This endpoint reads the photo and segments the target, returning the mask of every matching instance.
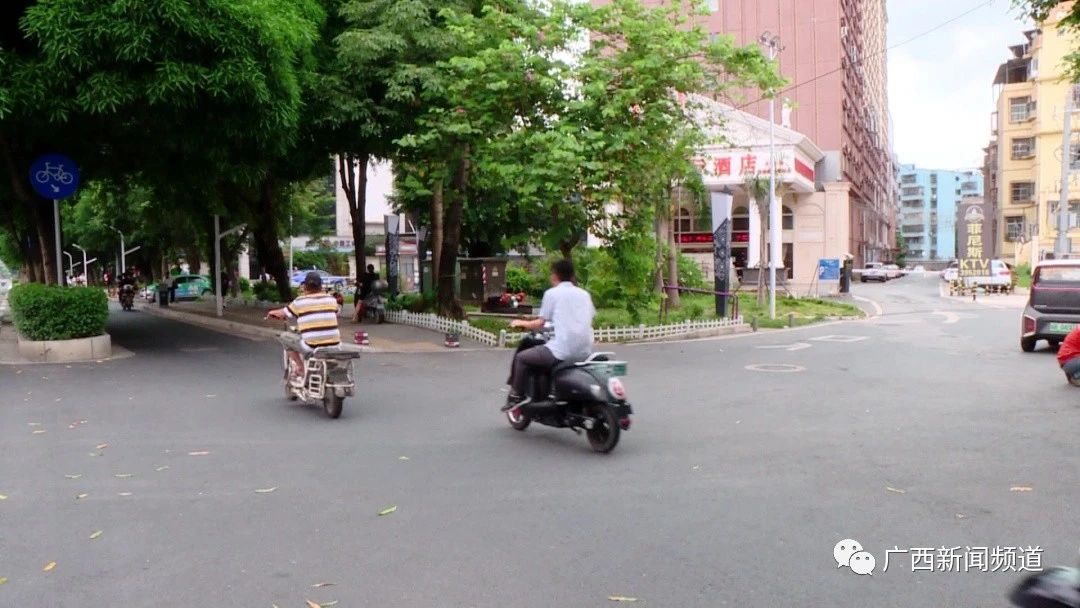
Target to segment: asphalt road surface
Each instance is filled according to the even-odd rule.
[[[627,387],[636,411],[634,426],[612,455],[592,454],[583,436],[535,425],[523,433],[512,431],[498,412],[509,352],[469,352],[370,356],[357,363],[360,396],[346,402],[343,418],[329,421],[316,407],[286,402],[281,393],[276,345],[227,336],[136,313],[114,313],[109,331],[134,357],[95,365],[0,367],[0,495],[0,605],[34,607],[304,606],[306,601],[350,607],[602,607],[619,595],[653,607],[778,606],[1001,606],[1020,573],[916,571],[905,554],[892,554],[885,572],[886,548],[1039,546],[1042,565],[1073,564],[1080,538],[1080,391],[1065,384],[1051,352],[1022,355],[1018,347],[1018,310],[941,299],[935,279],[910,277],[883,285],[857,285],[857,295],[872,299],[886,313],[876,319],[722,339],[617,348],[630,363]],[[834,544],[852,537],[877,558],[873,576],[858,576],[834,562]]]

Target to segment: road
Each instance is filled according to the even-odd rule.
[[[346,607],[596,607],[612,605],[609,596],[633,597],[653,607],[778,606],[998,606],[1021,574],[916,572],[897,555],[883,573],[885,551],[894,547],[1041,546],[1043,564],[1072,563],[1080,540],[1080,451],[1076,446],[1080,393],[1065,384],[1050,352],[1023,355],[1018,349],[1018,310],[939,298],[935,280],[910,277],[884,285],[857,285],[857,295],[873,300],[885,313],[875,319],[713,340],[618,347],[631,366],[627,386],[636,410],[634,427],[610,456],[591,453],[585,440],[568,431],[534,426],[523,434],[511,430],[497,412],[509,353],[493,351],[371,356],[359,362],[360,392],[337,421],[281,397],[275,344],[230,337],[138,313],[113,313],[109,331],[135,357],[97,364],[0,369],[0,537],[0,605],[45,607],[227,605],[301,607],[306,600]],[[873,577],[837,568],[831,549],[844,538],[855,538],[878,559]]]

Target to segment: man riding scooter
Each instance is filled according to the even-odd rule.
[[[595,315],[595,309],[589,293],[574,284],[574,269],[570,260],[559,260],[552,265],[551,282],[553,286],[544,293],[539,316],[531,320],[514,320],[510,327],[530,331],[542,329],[546,323],[552,323],[555,337],[545,344],[523,350],[516,355],[512,364],[510,393],[501,411],[506,412],[522,405],[527,399],[527,386],[532,373],[545,372],[561,361],[582,361],[592,353],[593,333],[592,322]]]
[[[295,322],[299,333],[285,332],[279,335],[279,341],[289,350],[289,354],[294,364],[293,369],[300,370],[304,369],[301,353],[306,354],[311,353],[315,348],[339,345],[341,340],[338,324],[339,305],[333,296],[324,292],[321,276],[316,272],[308,272],[301,285],[302,293],[287,306],[269,311],[266,316],[283,320],[287,319]]]

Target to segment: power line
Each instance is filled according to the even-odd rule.
[[[859,59],[851,63],[855,65],[860,64],[867,59],[885,54],[889,51],[912,42],[943,28],[981,9],[992,5],[995,0],[988,0],[969,9],[958,15],[916,35],[891,46],[887,46],[884,50]],[[802,86],[839,72],[846,68],[842,66],[818,75],[808,80],[794,84],[776,92],[776,95],[797,89]],[[763,96],[736,107],[739,109],[743,109],[767,98]]]

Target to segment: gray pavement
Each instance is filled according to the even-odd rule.
[[[317,408],[285,402],[278,384],[278,354],[273,344],[240,339],[141,314],[115,314],[109,331],[135,358],[98,364],[0,369],[0,502],[0,605],[65,607],[229,605],[299,607],[309,600],[346,607],[600,607],[613,595],[637,598],[647,606],[998,606],[1020,574],[911,572],[910,562],[881,571],[887,547],[1041,545],[1043,564],[1072,563],[1080,537],[1080,451],[1076,447],[1080,392],[1064,384],[1051,352],[1023,355],[1018,349],[1018,310],[941,299],[934,279],[910,277],[884,285],[856,285],[856,295],[874,300],[885,313],[875,319],[721,339],[619,347],[631,366],[627,386],[637,413],[633,428],[612,455],[593,455],[584,439],[568,431],[534,426],[524,433],[513,432],[497,412],[508,352],[368,356],[359,362],[360,396],[347,402],[341,420],[327,420]],[[833,562],[833,544],[850,536],[878,558],[873,577],[856,576]]]

